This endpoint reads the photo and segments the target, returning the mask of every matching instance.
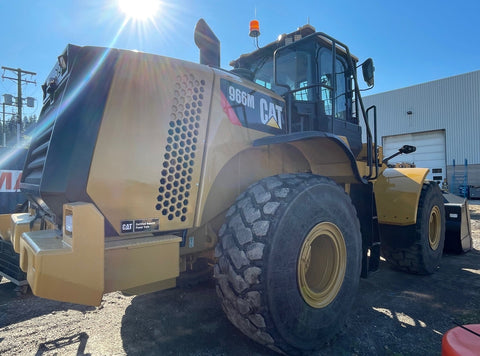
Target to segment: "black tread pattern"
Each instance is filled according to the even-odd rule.
[[[281,342],[280,349],[276,332],[269,321],[264,284],[260,283],[265,274],[263,257],[269,247],[266,237],[269,230],[275,223],[275,214],[281,206],[294,197],[298,188],[323,183],[336,184],[328,178],[309,174],[284,174],[265,178],[254,184],[238,197],[236,201],[226,213],[226,222],[219,231],[219,242],[215,251],[215,257],[219,260],[214,268],[214,276],[217,282],[216,291],[222,302],[222,307],[229,320],[246,335],[255,341],[277,352],[284,353],[296,352],[287,345]]]
[[[407,248],[397,248],[386,244],[382,241],[381,249],[383,257],[395,268],[413,274],[431,274],[438,263],[442,253],[444,244],[444,239],[445,235],[443,230],[441,242],[437,250],[441,253],[435,253],[440,256],[439,258],[433,257],[433,252],[428,247],[428,226],[423,226],[422,221],[423,214],[430,214],[430,210],[425,206],[427,199],[431,199],[434,194],[443,208],[443,197],[437,183],[425,182],[422,187],[419,203],[417,217],[417,221],[415,227],[415,240],[413,244]],[[445,214],[442,207],[441,212],[441,216],[443,220]],[[432,259],[434,259],[438,262],[432,264]],[[403,236],[396,236],[400,240]]]
[[[1,272],[18,281],[26,280],[26,273],[21,270],[19,266],[19,255],[14,251],[13,246],[11,242],[0,239],[0,270]]]

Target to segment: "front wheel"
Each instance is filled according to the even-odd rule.
[[[445,237],[445,211],[443,197],[440,189],[436,183],[426,182],[423,185],[419,201],[416,224],[411,228],[411,244],[407,246],[396,246],[394,241],[401,241],[407,238],[406,234],[407,230],[400,228],[394,228],[389,231],[389,239],[382,239],[381,243],[383,256],[393,267],[410,273],[419,274],[432,274],[436,269],[440,262],[443,252]]]
[[[355,209],[348,195],[332,179],[308,174],[289,174],[266,178],[249,187],[246,192],[239,196],[227,213],[226,221],[219,233],[220,240],[216,250],[217,263],[215,267],[218,294],[222,302],[222,306],[229,320],[245,334],[256,341],[274,350],[289,353],[298,350],[311,350],[322,346],[339,331],[355,298],[361,270],[361,241],[360,228]]]

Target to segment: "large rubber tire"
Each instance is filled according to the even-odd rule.
[[[9,241],[1,240],[0,238],[0,272],[1,272],[14,279],[20,281],[26,280],[27,276],[25,272],[20,269],[20,255],[14,251],[13,244]]]
[[[410,246],[401,248],[393,246],[382,239],[381,246],[382,254],[389,263],[395,268],[409,273],[426,275],[434,273],[440,262],[443,252],[445,240],[445,211],[443,197],[438,184],[429,182],[424,182],[419,201],[416,224],[413,230],[413,242]],[[399,228],[390,231],[390,236],[389,241],[405,239],[405,230]]]
[[[334,337],[343,325],[356,295],[361,271],[361,259],[362,247],[360,227],[355,208],[347,194],[331,179],[310,174],[287,174],[266,178],[249,187],[236,201],[226,214],[226,221],[219,232],[219,242],[215,251],[218,262],[214,268],[218,294],[222,302],[222,307],[230,321],[250,338],[278,352],[293,353],[319,348]]]

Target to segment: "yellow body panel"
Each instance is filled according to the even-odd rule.
[[[73,203],[64,205],[64,223],[63,231],[55,230],[47,230],[23,232],[20,242],[20,266],[27,274],[27,279],[35,295],[51,299],[89,305],[99,305],[103,294],[109,292],[119,290],[146,290],[150,291],[173,287],[175,286],[175,279],[179,274],[179,247],[180,237],[172,235],[160,236],[145,236],[141,238],[109,240],[105,243],[104,230],[104,219],[100,212],[91,204],[83,203]]]
[[[213,71],[207,67],[159,56],[126,52],[118,60],[106,105],[91,165],[87,189],[89,195],[118,234],[122,234],[121,227],[123,220],[146,219],[157,218],[162,231],[193,227],[195,207],[201,171],[213,79]]]
[[[416,223],[417,212],[420,195],[425,178],[428,172],[427,168],[388,168],[383,171],[374,184],[374,188],[378,220],[380,224],[403,225],[411,225]]]
[[[251,184],[265,177],[283,173],[310,172],[330,177],[341,183],[352,183],[357,181],[353,173],[350,161],[338,144],[327,138],[314,138],[292,142],[287,142],[257,147],[251,147],[254,141],[271,134],[235,125],[231,123],[222,105],[220,85],[221,78],[225,78],[232,82],[236,82],[253,92],[264,92],[279,101],[284,100],[280,97],[260,86],[222,71],[215,71],[215,78],[206,141],[202,174],[196,212],[195,226],[201,226],[230,207],[237,196],[241,193]]]
[[[167,236],[154,237],[136,238],[125,241],[120,240],[107,243],[105,247],[105,293],[113,291],[131,289],[135,287],[143,286],[153,284],[159,281],[171,280],[179,275],[179,245],[181,238],[174,235],[165,235]]]
[[[64,216],[71,216],[71,232],[67,231],[64,223],[63,233],[58,230],[47,230],[24,232],[21,237],[20,244],[20,266],[24,272],[27,272],[27,279],[34,294],[41,297],[57,300],[90,305],[99,305],[103,294],[104,276],[104,258],[103,217],[92,204],[78,203],[72,203],[64,206]]]
[[[220,78],[226,78],[230,81],[239,83],[246,88],[252,89],[252,91],[261,91],[266,89],[223,71],[215,71],[215,79],[213,85],[212,97],[204,157],[204,167],[202,174],[196,215],[195,226],[200,226],[228,208],[244,188],[255,181],[267,175],[276,174],[270,169],[271,165],[268,154],[265,150],[252,148],[252,142],[257,139],[269,135],[266,133],[235,125],[230,121],[227,114],[222,106],[220,83]],[[279,101],[283,99],[275,96]]]
[[[351,162],[345,152],[338,143],[330,139],[320,138],[312,138],[312,139],[296,141],[291,144],[296,147],[297,147],[308,161],[311,168],[312,173],[329,177],[336,181],[338,183],[354,183],[358,181],[352,168]]]
[[[118,234],[123,235],[121,227],[123,221],[139,219],[159,219],[159,232],[200,227],[227,209],[238,195],[249,185],[264,177],[287,172],[311,172],[331,177],[341,183],[352,183],[356,181],[350,161],[338,144],[327,138],[314,138],[307,140],[252,148],[253,141],[271,134],[236,125],[230,121],[222,102],[221,79],[225,78],[255,92],[263,92],[279,101],[283,99],[262,87],[227,72],[164,57],[145,54],[141,56],[128,52],[119,57],[107,101],[92,162],[88,181],[87,192],[101,212]]]

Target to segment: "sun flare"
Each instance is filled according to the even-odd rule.
[[[118,0],[118,5],[121,11],[128,17],[135,20],[144,21],[153,18],[160,9],[160,4],[161,4],[159,0]]]

